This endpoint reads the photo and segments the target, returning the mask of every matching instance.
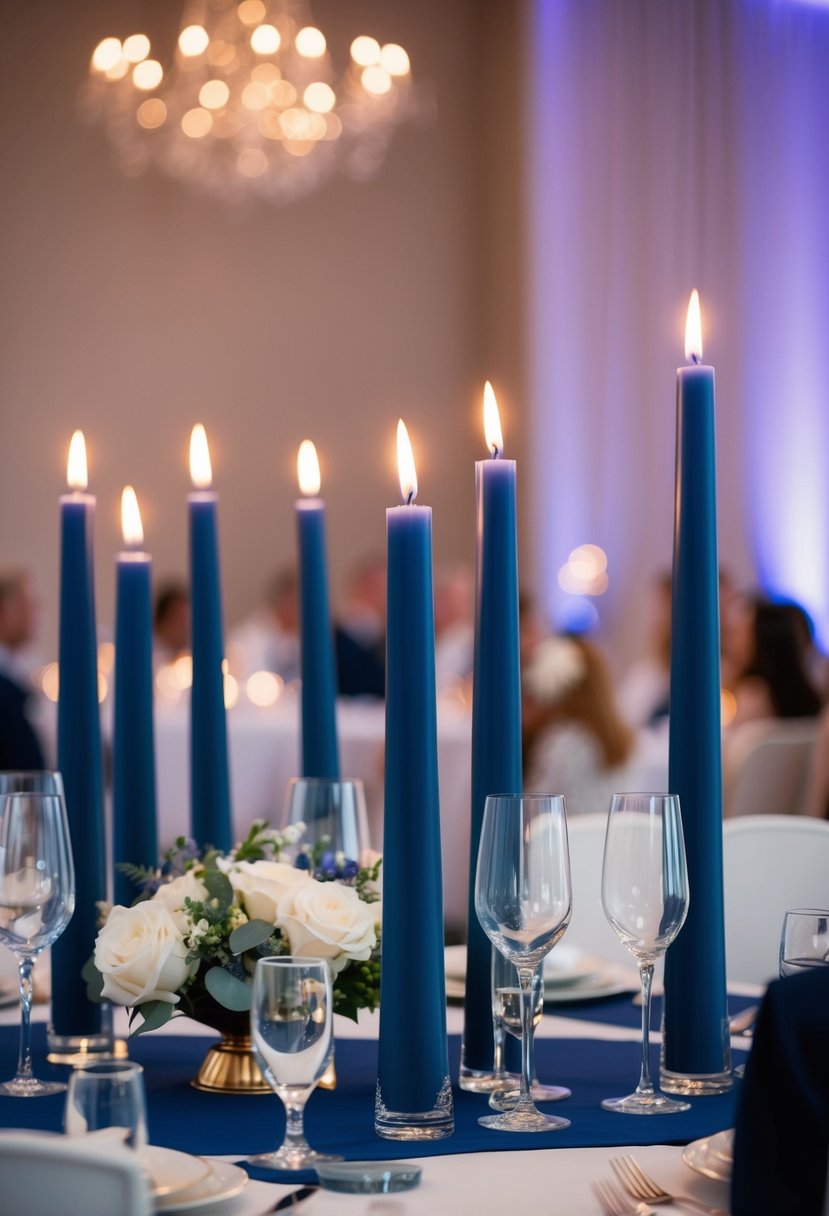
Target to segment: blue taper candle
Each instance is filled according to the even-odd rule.
[[[86,1000],[86,984],[80,973],[93,952],[99,914],[97,903],[106,899],[105,842],[102,758],[98,690],[93,543],[95,497],[85,492],[87,484],[86,451],[82,432],[76,431],[70,445],[68,479],[71,492],[60,499],[61,540],[58,726],[58,765],[63,777],[76,880],[76,902],[74,916],[52,949],[52,1028],[56,1035],[68,1038],[96,1036],[101,1031],[101,1007]]]
[[[332,629],[330,615],[325,533],[325,505],[319,497],[320,473],[316,450],[312,441],[306,440],[299,446],[298,471],[300,490],[306,497],[296,502],[299,584],[301,678],[301,724],[302,776],[339,780],[340,773],[336,721],[336,679]]]
[[[431,508],[412,506],[417,489],[413,457],[403,421],[398,424],[398,458],[404,506],[387,510],[387,591],[386,718],[382,949],[379,1060],[375,1128],[385,1138],[437,1138],[452,1134],[453,1114],[446,1032],[442,880],[437,745],[434,614],[432,573]]]
[[[484,393],[485,434],[493,458],[476,463],[477,537],[475,633],[473,683],[471,815],[466,987],[460,1086],[475,1089],[492,1072],[494,1049],[491,990],[491,943],[482,930],[474,907],[474,887],[478,853],[486,797],[495,793],[522,793],[522,730],[518,590],[516,462],[503,459],[503,438],[494,395],[488,381]],[[517,1042],[507,1035],[508,1067],[517,1067]]]
[[[151,558],[137,548],[143,543],[142,523],[135,491],[128,485],[122,493],[122,524],[124,543],[132,547],[118,554],[116,560],[115,699],[113,745],[113,830],[114,898],[116,904],[130,905],[138,893],[133,883],[118,867],[126,863],[153,868],[158,862],[153,701]]]
[[[196,489],[188,497],[190,539],[192,662],[190,765],[191,785],[191,833],[198,846],[211,845],[225,852],[232,847],[232,834],[226,718],[224,698],[224,653],[218,544],[217,495],[210,490],[212,471],[204,427],[199,424],[193,428],[190,447],[191,476]]]
[[[718,1092],[730,1086],[730,1042],[727,1010],[723,904],[719,598],[717,549],[714,368],[700,365],[702,349],[698,294],[692,293],[686,332],[686,356],[692,364],[678,370],[675,523],[671,646],[669,766],[669,792],[679,796],[684,827],[690,894],[687,922],[666,955],[662,1086],[673,1092]]]

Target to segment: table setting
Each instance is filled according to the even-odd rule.
[[[487,458],[475,465],[477,569],[466,945],[445,950],[431,508],[419,504],[414,448],[404,420],[396,425],[400,504],[386,511],[388,592],[382,854],[372,851],[362,787],[341,775],[321,477],[314,445],[300,449],[297,527],[301,620],[300,771],[287,790],[282,826],[258,821],[234,843],[228,760],[218,516],[206,431],[192,428],[187,509],[193,610],[189,829],[158,859],[149,604],[150,567],[135,493],[123,494],[124,551],[118,555],[112,834],[107,837],[95,655],[93,518],[83,439],[76,431],[69,454],[69,492],[62,497],[61,628],[57,773],[0,776],[0,940],[19,957],[21,1009],[18,1074],[0,1086],[2,1127],[32,1130],[31,1150],[65,1161],[68,1141],[99,1144],[145,1187],[134,1211],[250,1213],[283,1210],[283,1200],[319,1213],[350,1203],[354,1212],[496,1211],[519,1195],[555,1211],[645,1215],[662,1203],[723,1216],[742,1144],[732,1054],[753,1044],[729,1022],[757,1003],[759,992],[727,992],[723,926],[721,771],[713,369],[702,365],[699,299],[694,291],[688,311],[685,366],[677,374],[677,458],[669,792],[619,792],[608,808],[600,893],[604,915],[632,959],[629,970],[566,946],[573,903],[565,798],[522,788],[516,462],[505,458],[500,413],[490,384],[483,395]],[[47,1022],[31,1025],[33,960],[51,949],[52,993]],[[0,1016],[0,1070],[14,1071],[13,1014]],[[807,981],[815,978],[800,939],[784,957]],[[653,970],[664,961],[652,1039]],[[11,1210],[28,1216],[24,1180]],[[760,1011],[755,1042],[765,1041],[767,1015]]]

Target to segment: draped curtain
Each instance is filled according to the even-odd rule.
[[[569,601],[558,585],[558,570],[574,546],[588,541],[601,545],[609,556],[609,589],[597,604],[604,629],[623,649],[637,633],[643,575],[670,565],[673,510],[675,368],[683,361],[684,315],[691,287],[700,288],[706,360],[717,366],[720,559],[739,581],[803,601],[816,620],[824,646],[829,645],[829,401],[826,390],[829,336],[829,5],[801,0],[527,0],[525,29],[524,151],[525,155],[529,495],[527,519],[534,584],[544,606],[560,621]]]

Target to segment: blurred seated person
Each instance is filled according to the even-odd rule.
[[[534,598],[526,589],[519,589],[519,621],[520,655],[522,667],[526,664],[535,647],[549,636],[549,626],[537,608]]]
[[[474,578],[467,564],[458,563],[441,567],[436,571],[434,601],[436,644],[436,684],[438,691],[463,682],[472,675],[474,652]]]
[[[358,563],[348,579],[344,604],[338,616],[335,629],[335,648],[339,694],[348,697],[369,696],[383,698],[385,694],[386,569],[384,559],[369,557]]]
[[[612,793],[629,785],[629,765],[634,753],[635,737],[617,707],[607,662],[596,646],[580,637],[554,635],[536,645],[523,670],[525,782],[526,790],[563,792],[569,814],[607,811]]]
[[[804,808],[805,813],[814,817],[829,819],[829,706],[822,713],[812,756]]]
[[[228,634],[227,651],[231,671],[240,679],[245,680],[256,671],[267,671],[279,675],[286,683],[298,679],[300,673],[298,588],[296,571],[291,565],[278,570],[266,587],[261,604]]]
[[[171,663],[180,656],[190,652],[190,600],[188,588],[183,582],[171,580],[162,583],[156,594],[154,613],[154,637],[153,641],[154,663],[157,667]]]
[[[736,701],[736,710],[732,721],[734,725],[760,719],[813,717],[821,711],[821,698],[811,679],[805,663],[802,626],[790,603],[773,603],[761,595],[737,597],[731,605],[723,629],[724,650],[732,672],[731,689]]]
[[[618,686],[618,705],[627,721],[635,728],[654,725],[658,719],[667,715],[669,703],[671,618],[672,606],[672,576],[670,571],[663,571],[652,579],[648,588],[645,612],[645,624],[647,632],[647,652],[628,668]]]
[[[27,667],[22,658],[25,648],[35,639],[36,603],[31,575],[24,568],[15,566],[0,566],[0,770],[22,770],[43,769],[45,764],[42,746],[28,715],[31,707],[32,690]]]

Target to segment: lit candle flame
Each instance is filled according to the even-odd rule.
[[[123,541],[128,546],[133,547],[140,546],[144,540],[144,534],[138,501],[134,488],[128,485],[122,490],[121,505],[121,517]]]
[[[321,483],[320,467],[317,452],[313,442],[307,439],[302,441],[298,450],[297,465],[299,487],[302,494],[309,497],[313,497],[319,494]]]
[[[193,486],[198,489],[209,489],[212,482],[212,470],[206,432],[203,424],[196,424],[193,428],[190,441],[190,472]]]
[[[484,421],[484,426],[486,441],[488,447],[496,459],[502,456],[504,447],[502,430],[497,402],[491,383],[487,380],[485,384],[483,401]]]
[[[83,491],[87,489],[88,482],[87,459],[85,439],[82,431],[76,430],[72,436],[69,449],[67,468],[67,482],[70,489],[74,491]]]
[[[688,361],[696,364],[701,362],[702,356],[702,335],[700,301],[698,291],[694,288],[690,297],[687,313],[685,337],[685,356]]]
[[[410,504],[416,498],[418,487],[413,451],[405,423],[400,418],[397,429],[397,458],[401,495],[403,503]]]

